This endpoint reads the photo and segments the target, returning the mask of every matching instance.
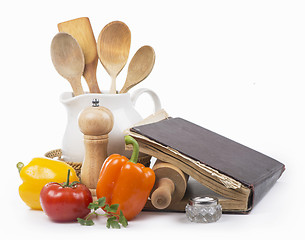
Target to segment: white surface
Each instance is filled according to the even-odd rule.
[[[192,239],[207,239],[212,236],[239,239],[259,239],[266,235],[275,239],[289,237],[294,233],[303,233],[304,217],[303,198],[305,116],[304,112],[305,48],[305,9],[303,1],[149,1],[87,1],[29,1],[6,1],[1,3],[1,83],[1,134],[2,140],[1,155],[2,159],[0,179],[2,184],[1,201],[2,214],[0,222],[1,235],[33,239],[52,239],[56,238],[83,239],[87,238],[104,239],[117,236],[142,239],[162,236]],[[68,82],[59,76],[52,65],[49,49],[52,37],[57,33],[57,23],[83,16],[89,16],[96,38],[104,25],[114,20],[124,21],[131,28],[132,40],[129,61],[138,48],[147,44],[153,46],[156,52],[156,64],[150,76],[133,90],[143,87],[151,88],[158,93],[163,106],[171,116],[182,117],[266,154],[284,163],[287,170],[271,190],[249,215],[224,215],[217,224],[190,224],[182,213],[141,213],[125,230],[106,230],[105,219],[99,219],[93,227],[82,227],[76,223],[62,224],[51,223],[42,212],[30,210],[19,198],[18,187],[21,183],[15,165],[19,161],[27,163],[34,157],[60,146],[66,122],[66,111],[59,101],[59,95],[65,91],[71,91]],[[110,86],[110,78],[99,63],[97,77],[101,88],[107,90]],[[143,115],[151,114],[152,106],[147,95],[136,106]],[[117,85],[122,87],[127,70],[126,66],[117,79]]]

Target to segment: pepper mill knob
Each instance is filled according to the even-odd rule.
[[[97,99],[93,99],[92,103],[92,107],[87,108],[83,110],[79,116],[79,117],[78,121],[81,132],[85,135],[91,136],[95,136],[108,135],[108,133],[112,130],[113,126],[113,117],[112,112],[108,109],[99,105],[99,100]]]
[[[92,102],[92,106],[85,109],[79,114],[78,122],[80,130],[84,135],[85,153],[85,157],[82,165],[81,174],[81,179],[82,183],[86,185],[91,191],[94,196],[94,191],[96,187],[99,176],[100,170],[104,162],[107,157],[108,133],[113,129],[114,120],[112,112],[108,109],[99,105],[98,99],[94,99]]]

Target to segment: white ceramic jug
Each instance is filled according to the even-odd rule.
[[[161,108],[161,104],[159,99],[155,92],[145,88],[136,90],[131,96],[130,93],[118,94],[107,94],[109,93],[95,94],[89,93],[73,97],[72,92],[65,92],[60,95],[60,102],[66,107],[67,113],[67,124],[62,143],[62,156],[65,161],[76,162],[82,162],[84,157],[85,151],[83,139],[83,135],[79,129],[78,122],[78,117],[81,111],[86,108],[92,106],[92,99],[99,99],[99,105],[108,108],[113,113],[114,119],[114,125],[112,130],[109,135],[108,150],[108,155],[115,153],[130,157],[130,152],[125,152],[124,131],[132,126],[136,123],[142,120],[142,118],[134,107],[139,96],[144,93],[149,94],[154,102],[155,112],[159,111]]]

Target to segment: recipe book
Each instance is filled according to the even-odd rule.
[[[176,166],[200,183],[214,192],[222,196],[219,200],[224,212],[241,213],[248,213],[255,205],[268,191],[274,184],[281,175],[285,169],[284,165],[276,160],[263,154],[218,134],[188,121],[181,118],[168,118],[157,122],[134,127],[129,130],[129,134],[137,140],[140,148],[140,152],[153,156],[162,161],[170,163]]]

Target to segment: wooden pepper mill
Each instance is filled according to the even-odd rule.
[[[184,173],[178,168],[172,164],[163,162],[158,159],[153,168],[156,178],[155,184],[151,193],[151,202],[154,207],[158,209],[164,209],[168,207],[172,203],[179,201],[184,197],[187,185],[188,178],[189,176]]]
[[[112,130],[114,121],[113,116],[110,110],[106,108],[99,105],[99,100],[95,98],[92,102],[92,107],[85,108],[80,114],[78,120],[79,127],[84,136],[85,151],[85,155],[81,170],[81,182],[87,186],[90,190],[93,196],[96,195],[95,191],[99,176],[101,168],[104,162],[107,157],[108,133]]]

